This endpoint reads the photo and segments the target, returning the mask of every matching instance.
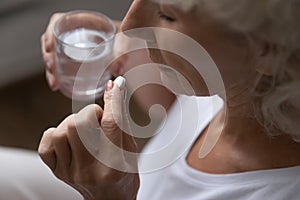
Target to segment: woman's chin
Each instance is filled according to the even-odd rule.
[[[159,67],[160,71],[160,75],[162,83],[163,83],[164,87],[168,88],[170,91],[177,95],[182,95],[195,96],[195,92],[187,81],[188,80],[182,79],[184,78],[179,77],[175,71],[165,67]]]
[[[165,67],[159,67],[160,75],[161,80],[164,86],[165,87],[169,89],[172,92],[177,95],[196,96],[213,96],[208,92],[207,88],[203,88],[203,89],[200,88],[194,89],[188,81],[187,79],[186,79],[181,75],[177,73],[173,70]]]

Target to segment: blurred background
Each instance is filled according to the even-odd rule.
[[[36,149],[42,134],[45,129],[52,126],[56,126],[61,120],[72,112],[72,102],[58,92],[51,92],[46,82],[40,49],[40,37],[45,30],[51,15],[56,12],[63,12],[78,9],[83,9],[99,11],[107,15],[113,19],[122,19],[124,16],[132,0],[120,0],[116,1],[104,0],[0,0],[0,44],[4,47],[0,49],[0,124],[1,128],[0,139],[0,145],[18,147],[30,149]]]

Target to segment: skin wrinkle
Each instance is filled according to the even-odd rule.
[[[250,101],[246,98],[243,97],[245,94],[248,98],[250,95],[250,89],[249,91],[250,86],[249,85],[244,87],[243,83],[248,81],[249,80],[245,81],[243,80],[242,82],[236,83],[228,88],[228,91],[230,91],[229,95],[228,104],[228,108],[231,110],[228,112],[232,114],[230,115],[232,118],[236,117],[240,117],[249,118],[253,119],[254,117],[251,101]],[[154,58],[157,60],[162,60],[156,58],[161,56],[159,56],[152,54],[152,59]],[[232,37],[232,41],[236,42],[235,37]],[[238,88],[243,87],[245,88],[239,89],[235,89],[235,87]],[[249,60],[246,56],[245,60]],[[248,57],[249,49],[247,55]],[[229,33],[228,31],[228,35],[230,35]]]
[[[228,98],[224,105],[225,109],[219,112],[215,118],[211,120],[209,127],[211,131],[203,131],[192,146],[185,159],[190,166],[199,171],[216,174],[226,174],[298,166],[300,165],[300,145],[285,135],[278,135],[278,137],[270,137],[266,132],[266,128],[260,122],[255,119],[256,109],[253,105],[252,89],[256,79],[255,61],[262,61],[262,70],[271,67],[278,67],[278,74],[274,74],[278,79],[278,86],[284,83],[285,88],[276,93],[267,93],[269,100],[258,109],[264,108],[266,113],[263,117],[274,117],[266,123],[278,126],[281,131],[287,127],[299,135],[298,120],[293,118],[282,120],[278,114],[285,114],[283,108],[277,106],[282,104],[281,100],[289,100],[295,91],[300,89],[290,88],[291,84],[300,78],[287,79],[286,72],[290,72],[290,63],[282,59],[283,51],[276,54],[269,49],[277,49],[275,45],[282,45],[282,41],[287,41],[286,45],[289,54],[293,51],[288,40],[288,30],[283,26],[281,32],[276,33],[277,26],[272,27],[273,23],[268,23],[268,27],[257,29],[258,26],[271,19],[260,12],[253,12],[253,10],[262,11],[258,6],[263,2],[259,0],[208,0],[204,2],[213,6],[204,8],[205,12],[198,8],[194,12],[178,11],[175,20],[157,15],[160,9],[167,16],[173,8],[167,9],[159,3],[154,4],[152,0],[135,0],[126,16],[122,26],[124,31],[135,28],[146,27],[168,28],[190,36],[203,46],[215,61],[223,79]],[[107,187],[107,180],[119,180],[121,174],[97,162],[96,165],[88,166],[89,160],[88,154],[80,154],[86,152],[82,150],[76,153],[78,158],[84,158],[78,163],[79,167],[88,167],[80,171],[74,171],[76,176],[90,183],[96,184],[97,187],[92,187],[84,182],[79,183],[96,197],[107,198],[99,194],[118,197],[118,193],[125,196],[138,191],[139,183],[134,184],[138,179],[138,174],[130,175],[131,179],[124,179],[124,188],[119,188]],[[157,51],[151,54],[153,60],[163,60],[175,69],[180,69],[194,86],[200,86],[201,79],[195,76],[193,67],[177,60],[171,55],[161,51]],[[113,161],[120,161],[119,165],[125,165],[129,163],[120,162],[127,159],[123,155],[115,152],[109,148],[105,148],[103,152]],[[261,45],[249,46],[239,44],[247,44],[246,40],[250,33],[254,35],[254,40]],[[209,95],[205,87],[197,87],[198,96]],[[209,152],[203,157],[199,156],[199,150],[204,146],[208,147]],[[195,0],[165,0],[171,2],[183,3],[188,2],[203,2]],[[263,4],[266,6],[280,1],[266,0]],[[274,17],[279,13],[272,9],[268,12]],[[284,33],[285,38],[280,41],[277,37]],[[273,48],[264,48],[264,42]],[[237,42],[235,33],[241,36]],[[282,20],[277,16],[272,22],[277,23],[276,19]],[[195,14],[196,11],[201,13],[201,17]],[[299,73],[299,69],[295,68],[295,73]],[[133,146],[133,142],[128,142],[128,145]],[[104,112],[110,112],[105,107]],[[116,181],[111,185],[116,187]],[[260,70],[263,75],[266,71]],[[222,16],[224,20],[218,21]],[[266,38],[270,32],[270,38]],[[118,133],[114,131],[106,133]],[[225,115],[225,122],[222,120]],[[212,15],[217,15],[213,19]],[[165,41],[162,37],[160,41]],[[231,3],[235,3],[233,7]],[[125,199],[133,199],[129,197]]]
[[[186,12],[192,10],[195,6],[196,5],[201,1],[199,0],[151,0],[151,1],[161,4],[172,6],[178,8],[182,9],[181,10]]]
[[[290,0],[286,3],[278,1],[258,1],[250,2],[246,0],[241,0],[235,7],[235,9],[231,9],[231,5],[235,1],[229,0],[219,2],[214,0],[206,1],[198,1],[194,0],[189,1],[169,0],[152,0],[152,1],[160,4],[164,4],[170,7],[175,7],[184,11],[187,5],[191,5],[191,7],[197,7],[196,3],[202,3],[203,7],[200,12],[198,7],[198,13],[205,13],[201,11],[204,8],[209,15],[219,22],[219,28],[224,27],[225,30],[228,29],[228,36],[233,35],[234,30],[245,33],[241,34],[255,42],[265,41],[271,44],[270,49],[264,52],[264,54],[252,58],[257,61],[263,57],[264,59],[261,64],[257,63],[250,63],[254,66],[262,73],[265,73],[264,70],[272,71],[272,75],[280,78],[280,84],[284,79],[283,70],[288,70],[286,66],[288,63],[287,58],[295,48],[295,44],[298,44],[299,31],[293,31],[293,35],[286,35],[287,30],[294,29],[293,23],[296,22],[299,15],[292,11],[296,9],[291,5],[295,5]],[[270,122],[258,122],[262,124],[273,124],[279,122],[272,122],[272,113],[265,113],[262,112],[263,120],[270,120]],[[253,95],[257,98],[262,98],[266,95],[270,95],[274,86],[270,85],[270,89],[259,97],[257,93]],[[258,13],[250,15],[246,18],[245,17],[247,13],[243,11],[250,8],[258,11],[256,12]],[[236,102],[239,99],[234,98],[229,101],[228,106],[230,109],[233,105],[238,106]],[[253,87],[257,87],[264,88],[263,82],[260,82],[258,77],[256,84],[254,80]],[[274,107],[277,105],[255,105],[255,101],[253,106],[261,106],[255,110],[259,111],[263,106]],[[232,41],[245,41],[242,36],[240,40],[236,40],[233,36]],[[247,104],[247,100],[246,102],[241,102],[238,104]],[[286,44],[288,48],[286,49],[282,44]],[[278,13],[281,17],[278,20]],[[282,130],[285,125],[282,123]],[[226,24],[226,26],[222,26],[222,24]],[[299,44],[296,47],[299,48]],[[258,116],[260,115],[252,114]]]
[[[256,44],[252,46],[247,37],[252,38],[252,34],[255,36],[254,41],[258,41],[255,38],[259,38],[264,41],[263,37],[257,36],[252,32],[243,32],[239,34],[242,36],[238,42],[233,35],[234,31],[224,28],[217,21],[216,24],[219,24],[218,30],[222,32],[227,36],[226,39],[232,38],[228,44],[231,45],[234,43],[238,46],[247,46],[237,44],[249,44],[246,49],[244,47],[246,57],[244,58],[245,66],[240,64],[240,72],[241,76],[246,78],[239,81],[233,81],[229,84],[227,84],[227,101],[228,115],[226,119],[225,128],[222,132],[221,140],[229,136],[233,140],[239,141],[243,145],[248,139],[250,143],[255,144],[255,137],[259,137],[262,141],[256,141],[263,149],[263,141],[270,139],[265,133],[265,131],[261,124],[256,121],[255,112],[252,101],[253,89],[252,89],[255,85],[255,78],[257,74],[255,67],[260,67],[255,65],[257,60],[262,59],[266,59],[266,61],[262,67],[266,67],[271,62],[279,61],[272,55],[272,51],[268,50],[260,55],[256,55],[257,51],[260,54],[262,46]],[[232,151],[235,155],[233,159],[240,160],[239,163],[245,162],[244,158],[238,156],[242,156],[238,152]],[[249,126],[251,123],[251,129],[245,129],[241,131],[244,126]],[[252,169],[260,165],[259,162],[251,166]],[[198,21],[203,27],[204,23],[200,22],[202,18]],[[197,41],[201,41],[204,38],[199,37]],[[245,70],[248,66],[249,68],[248,74]],[[283,148],[284,144],[277,148],[279,149]],[[226,44],[221,42],[218,46]],[[240,169],[246,170],[242,166]],[[166,9],[166,13],[168,16],[168,12]],[[228,26],[226,27],[230,27],[230,21]],[[248,25],[246,23],[243,28]],[[273,45],[271,49],[275,49]],[[236,123],[240,124],[237,127]],[[260,4],[257,2],[256,6]],[[188,24],[185,26],[192,26]],[[210,45],[214,43],[207,43]],[[199,167],[198,164],[195,168]],[[231,20],[235,20],[232,17]],[[190,32],[187,32],[189,36]],[[261,72],[265,74],[265,71]],[[219,124],[216,121],[215,124]],[[251,148],[250,144],[249,148]]]

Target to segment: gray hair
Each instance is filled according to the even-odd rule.
[[[267,58],[264,64],[272,68],[272,74],[268,76],[258,73],[257,81],[254,91],[253,100],[258,120],[266,129],[269,135],[274,136],[285,134],[291,136],[295,141],[300,142],[300,25],[300,0],[155,0],[166,3],[175,3],[185,10],[191,9],[196,6],[201,6],[214,18],[230,29],[244,34],[249,36],[254,40],[265,41],[276,46]]]
[[[300,142],[300,30],[299,26],[300,20],[300,0],[202,0],[212,16],[222,22],[227,26],[236,31],[251,35],[253,38],[268,42],[276,47],[267,58],[267,62],[263,63],[272,67],[272,74],[267,76],[259,73],[254,91],[254,105],[257,115],[257,119],[263,124],[267,131],[272,136],[286,134],[292,137],[295,141]]]

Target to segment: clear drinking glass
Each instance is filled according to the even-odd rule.
[[[116,32],[116,28],[112,20],[103,14],[91,11],[72,11],[62,16],[56,23],[53,30],[55,38],[56,61],[60,90],[65,96],[77,100],[86,101],[95,99],[103,95],[106,83],[111,77],[111,73],[106,69],[112,57],[112,51],[114,39]]]

